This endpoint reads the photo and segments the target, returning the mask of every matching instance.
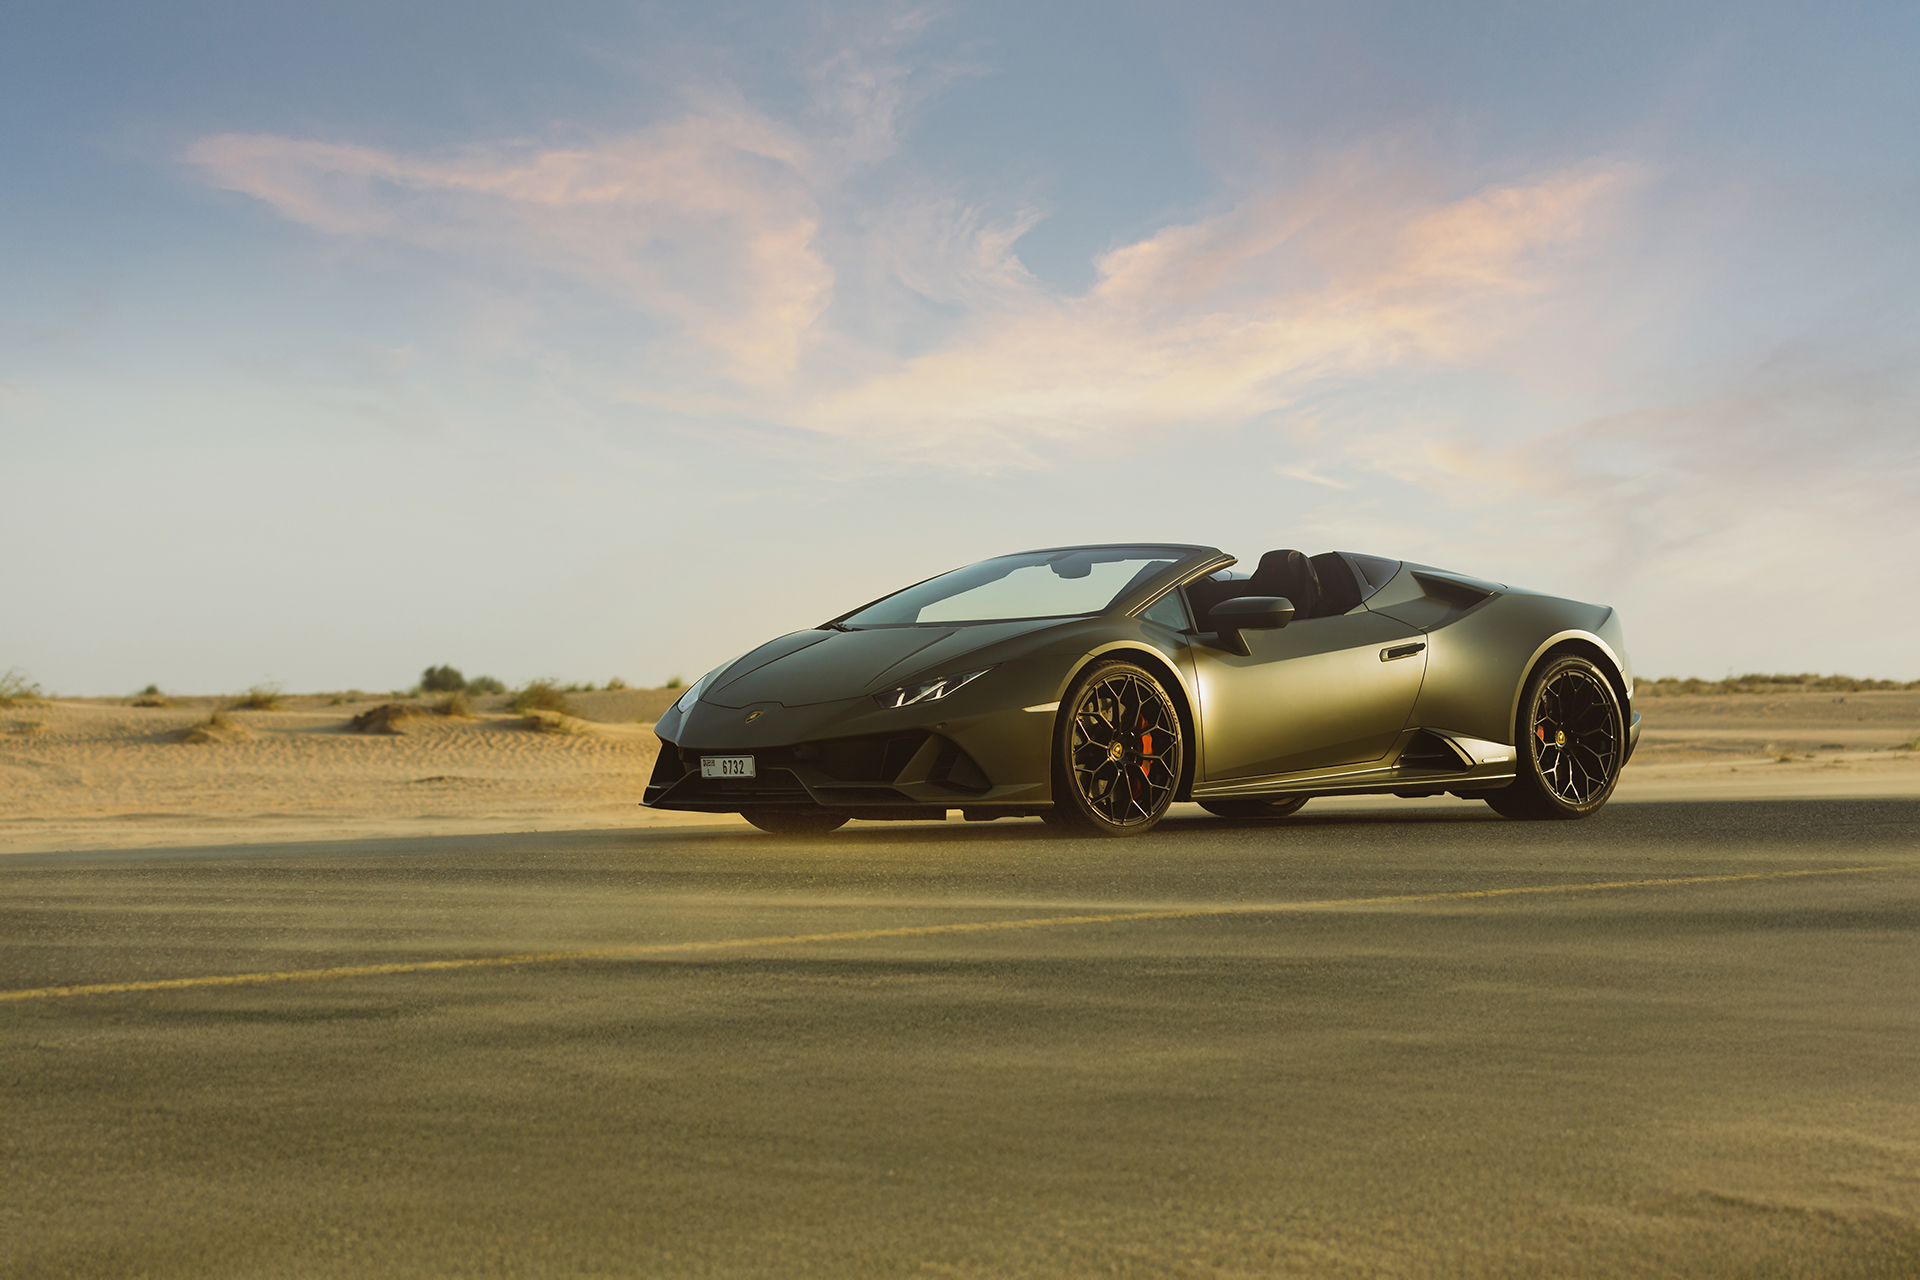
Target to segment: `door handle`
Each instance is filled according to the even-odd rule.
[[[1381,661],[1386,662],[1415,655],[1424,650],[1426,646],[1424,642],[1416,642],[1383,649],[1380,654]]]

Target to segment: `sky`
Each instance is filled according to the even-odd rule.
[[[664,683],[942,570],[1010,550],[1100,541],[1201,542],[1252,560],[1274,547],[1379,553],[1618,607],[1640,676],[1812,670],[1920,679],[1920,7],[1904,4],[953,3],[949,4],[70,3],[10,8],[0,56],[0,655],[54,692],[390,689],[440,662],[502,678]]]

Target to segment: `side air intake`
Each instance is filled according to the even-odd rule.
[[[1398,763],[1401,770],[1424,772],[1463,772],[1473,767],[1473,763],[1450,742],[1441,736],[1422,730],[1416,734],[1400,756]]]

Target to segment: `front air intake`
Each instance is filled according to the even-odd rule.
[[[941,739],[939,753],[928,776],[928,782],[958,792],[976,795],[982,794],[992,787],[991,781],[977,763],[961,748],[951,740]]]

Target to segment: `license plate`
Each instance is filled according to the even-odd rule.
[[[754,756],[702,756],[701,761],[701,777],[706,778],[754,778],[756,774]]]

